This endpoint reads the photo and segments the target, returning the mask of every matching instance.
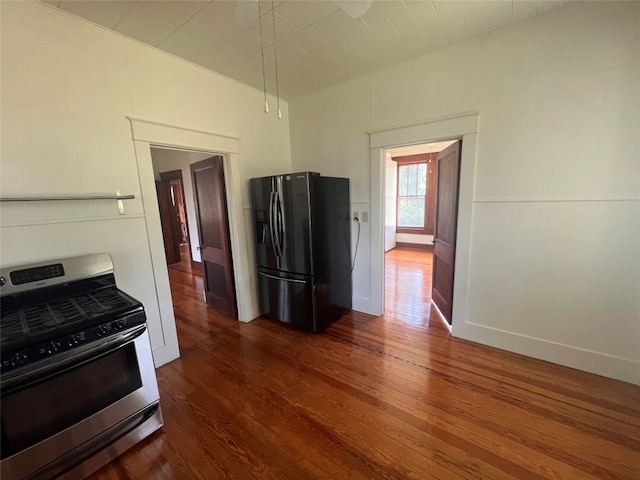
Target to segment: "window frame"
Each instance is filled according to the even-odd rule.
[[[397,163],[396,188],[396,233],[433,235],[434,231],[433,225],[427,225],[429,220],[428,209],[430,197],[435,194],[431,190],[436,187],[433,178],[435,172],[429,170],[430,162],[435,162],[437,158],[437,153],[429,153],[427,154],[421,154],[398,157],[391,157]],[[398,226],[397,222],[400,217],[400,202],[401,196],[399,195],[400,189],[400,168],[404,166],[414,165],[423,164],[427,165],[426,186],[424,200],[424,222],[422,227],[410,227]]]

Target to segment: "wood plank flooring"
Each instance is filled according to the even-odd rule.
[[[385,315],[414,325],[429,326],[436,328],[443,328],[446,322],[432,303],[431,294],[433,259],[433,251],[404,248],[395,248],[385,253]]]
[[[399,290],[396,300],[387,302],[386,316],[374,317],[352,312],[320,334],[305,333],[262,317],[246,325],[223,317],[202,303],[201,278],[184,265],[169,269],[182,357],[157,370],[165,427],[93,475],[97,479],[406,479],[640,479],[640,387],[453,338],[421,292],[419,305],[407,306],[407,297]],[[411,274],[398,268],[396,272],[386,271],[387,279]],[[406,288],[413,296],[417,274]],[[387,256],[387,268],[395,267]]]

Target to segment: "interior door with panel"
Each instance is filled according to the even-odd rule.
[[[180,253],[180,242],[176,241],[175,222],[175,207],[172,201],[170,182],[166,180],[155,181],[159,210],[166,259],[168,266],[181,262]]]
[[[457,141],[438,154],[437,165],[437,177],[436,210],[433,261],[432,284],[432,299],[450,325],[452,321],[453,284],[454,278],[455,255],[457,228],[457,221],[461,141]]]
[[[206,303],[225,315],[231,318],[237,319],[237,310],[231,253],[223,167],[223,160],[221,156],[214,156],[191,165],[197,224],[200,240],[200,246]]]
[[[174,218],[172,225],[174,232],[174,240],[178,245],[186,244],[188,252],[188,262],[192,261],[192,255],[190,241],[185,199],[184,194],[183,179],[181,170],[173,170],[159,173],[161,180],[169,182],[169,187],[171,196],[171,200],[175,208],[173,212]]]

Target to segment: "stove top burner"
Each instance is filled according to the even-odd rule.
[[[24,339],[24,332],[22,323],[18,312],[13,312],[7,315],[2,315],[0,334],[0,341],[3,346],[14,341]]]
[[[72,295],[65,298],[57,298],[44,303],[31,306],[27,306],[6,314],[2,313],[0,333],[1,345],[3,349],[8,348],[15,343],[23,343],[30,337],[47,337],[56,335],[57,331],[69,327],[83,328],[87,325],[95,323],[106,317],[111,313],[134,307],[137,303],[120,292],[115,288],[106,288],[101,290]]]
[[[9,370],[17,369],[76,348],[80,348],[91,343],[144,323],[146,318],[142,304],[117,288],[110,254],[92,254],[52,261],[35,263],[14,267],[0,267],[0,278],[5,280],[0,283],[0,372],[4,377]]]

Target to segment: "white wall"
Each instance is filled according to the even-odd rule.
[[[118,285],[145,304],[156,364],[164,363],[178,354],[171,304],[165,297],[169,295],[167,269],[152,256],[150,245],[162,245],[150,154],[142,155],[133,146],[131,125],[126,116],[238,138],[239,151],[231,157],[237,164],[237,200],[244,215],[237,223],[251,229],[248,178],[290,170],[290,147],[287,103],[282,101],[283,119],[262,113],[263,98],[261,92],[134,42],[35,2],[0,2],[2,55],[1,114],[1,196],[110,194],[117,189],[137,197],[125,203],[126,215],[118,215],[115,202],[1,203],[0,262],[7,265],[106,250],[112,254]],[[254,257],[247,239],[238,255],[249,267]],[[240,302],[250,289],[244,288],[238,292]],[[246,275],[255,275],[252,268],[246,267]]]
[[[396,220],[397,210],[396,206],[397,198],[397,163],[389,158],[385,158],[385,179],[386,189],[385,204],[385,234],[385,252],[395,247],[396,243]]]
[[[156,148],[152,148],[151,153],[153,165],[154,176],[156,180],[160,180],[160,173],[178,170],[182,171],[182,180],[184,195],[186,215],[187,219],[192,259],[197,262],[201,262],[201,256],[199,248],[200,244],[194,199],[192,178],[190,168],[190,164],[203,160],[212,156],[211,154],[203,154],[184,151]]]
[[[402,243],[409,243],[423,245],[433,245],[433,235],[421,234],[415,234],[397,233],[396,236],[396,241]]]
[[[313,169],[351,178],[353,195],[364,205],[371,201],[369,132],[479,110],[477,142],[466,157],[475,163],[466,171],[475,172],[466,208],[470,224],[464,298],[454,298],[453,335],[640,384],[640,136],[639,4],[634,2],[583,2],[494,33],[485,38],[452,47],[290,102],[293,170]],[[380,266],[357,263],[354,273],[354,305],[375,314],[379,300],[372,297]],[[369,257],[373,237],[370,232],[361,239],[362,256]]]

